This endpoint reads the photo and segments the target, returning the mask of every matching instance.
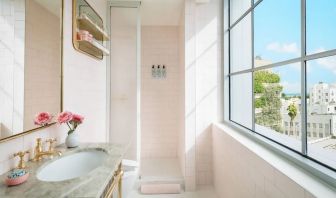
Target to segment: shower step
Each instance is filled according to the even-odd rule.
[[[142,159],[141,161],[140,172],[140,181],[139,179],[140,184],[180,184],[184,187],[184,178],[181,171],[180,166],[179,160],[176,158],[155,158],[151,159]]]
[[[140,192],[143,194],[178,194],[182,193],[182,189],[181,184],[141,184],[140,188]]]
[[[184,178],[177,178],[159,177],[146,177],[140,176],[139,182],[141,183],[139,184],[179,184],[184,185]]]

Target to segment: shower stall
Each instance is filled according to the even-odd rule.
[[[133,193],[139,191],[152,193],[152,191],[171,189],[175,192],[180,192],[184,185],[184,154],[183,150],[184,132],[183,112],[184,106],[183,100],[184,93],[182,76],[184,71],[181,44],[184,44],[183,35],[183,26],[167,24],[163,17],[155,19],[156,12],[161,12],[155,6],[164,4],[152,1],[147,0],[143,1],[109,1],[107,21],[110,38],[108,45],[111,54],[108,58],[107,68],[108,89],[108,104],[109,142],[130,146],[124,160],[126,173],[125,181],[130,182],[122,187],[126,188],[131,186]],[[181,5],[177,8],[182,10]]]
[[[107,62],[108,66],[108,74],[107,76],[109,85],[108,96],[108,100],[109,111],[108,115],[109,123],[109,142],[124,145],[128,145],[129,149],[124,158],[123,163],[124,174],[123,183],[123,196],[126,197],[133,188],[138,178],[138,164],[140,160],[140,92],[141,81],[140,71],[141,67],[140,62],[140,15],[139,11],[140,3],[135,1],[131,2],[123,1],[124,2],[110,1],[107,12],[108,26],[110,37],[109,47],[112,52]]]

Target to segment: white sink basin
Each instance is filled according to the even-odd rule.
[[[86,175],[87,174],[102,164],[107,156],[108,156],[106,152],[98,150],[92,150],[88,151],[83,151],[66,156],[63,157],[48,164],[40,170],[37,174],[37,178],[42,181],[47,181],[51,182],[62,181],[71,179]]]

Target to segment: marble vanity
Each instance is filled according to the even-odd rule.
[[[3,198],[8,197],[43,198],[78,197],[110,197],[114,190],[121,190],[121,179],[123,172],[121,169],[121,162],[126,151],[126,147],[113,144],[104,144],[106,143],[93,144],[85,143],[87,144],[82,144],[78,147],[73,149],[68,149],[64,146],[60,146],[55,149],[62,152],[62,156],[51,159],[45,159],[39,162],[33,162],[31,161],[27,163],[28,168],[26,168],[30,174],[28,181],[19,186],[7,187],[4,182],[7,174],[1,175],[0,178],[0,197]],[[39,173],[46,167],[57,160],[82,152],[92,152],[90,151],[98,152],[102,152],[106,153],[106,156],[102,162],[96,168],[84,175],[71,179],[60,181],[42,181],[40,177],[38,177]]]

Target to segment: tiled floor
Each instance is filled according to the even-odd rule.
[[[185,192],[181,194],[177,194],[155,195],[143,195],[139,194],[136,190],[132,191],[127,198],[217,198],[216,194],[213,187],[209,186],[204,186],[206,187],[200,187],[197,191],[193,192]]]

